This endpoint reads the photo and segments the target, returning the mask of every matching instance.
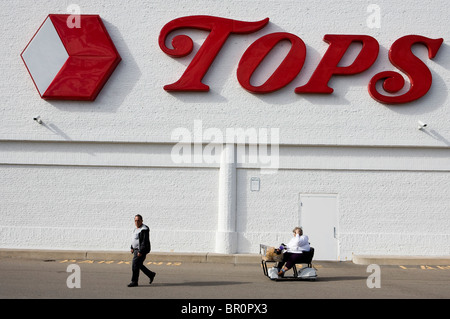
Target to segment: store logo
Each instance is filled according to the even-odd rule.
[[[265,27],[269,22],[269,18],[255,22],[248,22],[209,16],[187,16],[170,21],[160,30],[159,45],[162,51],[175,58],[187,56],[193,51],[193,42],[191,38],[185,35],[176,35],[172,40],[172,47],[168,47],[166,42],[170,33],[176,30],[188,28],[210,31],[208,36],[197,52],[179,80],[163,88],[168,91],[209,91],[209,86],[202,81],[212,63],[231,34],[246,34],[258,31]],[[242,56],[237,69],[237,78],[242,87],[250,92],[262,94],[277,91],[293,81],[301,71],[306,59],[306,47],[302,39],[293,34],[285,32],[278,32],[263,36],[250,45]],[[391,104],[399,104],[411,102],[424,96],[430,88],[432,83],[432,75],[426,64],[414,55],[411,49],[412,45],[419,44],[424,45],[428,50],[429,60],[434,58],[443,42],[443,38],[433,39],[417,35],[407,35],[396,40],[392,45],[389,52],[389,59],[392,64],[408,76],[410,84],[409,89],[402,75],[394,71],[383,71],[373,76],[368,85],[369,96],[382,103]],[[296,94],[331,94],[334,90],[328,84],[331,78],[336,75],[352,75],[366,71],[374,64],[379,54],[379,42],[374,38],[367,35],[350,35],[328,34],[322,39],[330,45],[307,84],[295,89]],[[251,79],[253,74],[272,49],[282,41],[287,41],[291,42],[291,48],[287,55],[270,77],[262,84],[258,86],[252,84]],[[361,43],[362,47],[358,55],[351,65],[345,66],[338,65],[353,43]],[[382,82],[382,89],[378,86],[378,82]]]
[[[97,96],[121,60],[121,58],[114,45],[99,15],[77,15],[51,14],[46,19],[22,53],[21,56],[41,97],[48,100],[80,100],[93,101]]]

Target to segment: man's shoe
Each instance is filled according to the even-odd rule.
[[[156,273],[153,273],[150,277],[150,280],[149,282],[151,285],[156,275]]]
[[[128,287],[134,287],[138,286],[138,283],[134,282],[132,282],[128,284]]]

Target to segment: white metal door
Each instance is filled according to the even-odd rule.
[[[339,259],[338,252],[337,228],[338,206],[338,198],[337,194],[300,194],[300,224],[303,229],[305,235],[309,237],[310,245],[315,248],[314,260],[330,260],[334,261]]]

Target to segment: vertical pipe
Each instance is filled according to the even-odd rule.
[[[235,151],[235,144],[225,144],[222,150],[220,165],[219,180],[218,213],[218,225],[216,237],[215,253],[231,254],[236,253],[237,249],[236,216],[236,174]]]

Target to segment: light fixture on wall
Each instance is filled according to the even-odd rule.
[[[421,130],[425,128],[426,126],[427,128],[427,124],[421,121],[418,121],[418,129]]]
[[[34,117],[33,120],[37,122],[39,124],[43,124],[43,122],[40,116],[36,116],[38,117]]]

